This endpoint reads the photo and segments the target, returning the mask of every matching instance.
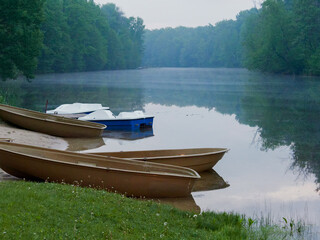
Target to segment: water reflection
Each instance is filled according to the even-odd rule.
[[[25,81],[8,81],[1,83],[0,94],[6,96],[7,103],[40,111],[44,110],[46,100],[49,100],[49,109],[64,103],[81,102],[96,102],[110,107],[115,114],[121,111],[130,111],[143,109],[146,104],[153,103],[169,106],[194,106],[214,109],[220,113],[234,115],[239,122],[253,127],[258,127],[261,150],[273,150],[281,146],[290,146],[292,153],[292,168],[307,174],[314,174],[318,183],[320,182],[320,127],[318,123],[320,112],[320,78],[310,78],[257,74],[241,69],[167,69],[151,69],[123,71],[39,75],[31,84]],[[150,132],[136,133],[106,133],[106,137],[124,139],[138,139],[154,134]]]
[[[192,192],[207,191],[222,189],[230,186],[229,184],[225,182],[223,178],[215,171],[213,169],[210,171],[208,171],[200,173],[201,179],[200,179],[196,181],[194,186]],[[154,199],[154,201],[164,204],[168,204],[177,208],[183,210],[199,213],[201,212],[201,208],[196,203],[192,195],[189,196],[185,198],[166,198]]]
[[[109,106],[116,115],[121,111],[125,111],[142,110],[143,103],[142,88],[138,76],[131,75],[129,71],[121,71],[120,76],[117,71],[113,71],[106,75],[105,72],[80,73],[62,74],[50,74],[40,75],[30,83],[23,81],[9,81],[3,82],[0,88],[0,94],[5,96],[7,102],[12,105],[40,111],[44,111],[46,102],[48,99],[48,109],[53,109],[62,104],[67,103],[81,102],[94,103],[100,103],[104,106]]]
[[[71,151],[83,151],[97,149],[105,145],[107,140],[110,139],[128,140],[132,141],[150,137],[154,136],[152,128],[147,128],[145,129],[140,129],[133,131],[111,131],[105,130],[100,138],[67,138],[63,139],[68,142],[68,146],[66,150]]]
[[[220,191],[204,191],[192,194],[201,209],[236,211],[251,214],[253,210],[260,212],[266,202],[273,206],[273,210],[282,217],[287,215],[282,204],[290,202],[295,212],[291,215],[304,217],[305,205],[309,207],[310,222],[318,224],[320,212],[319,195],[314,192],[320,182],[320,127],[319,123],[320,109],[320,78],[311,78],[267,75],[249,72],[241,69],[145,69],[137,71],[115,71],[109,72],[45,75],[40,76],[30,84],[17,81],[6,81],[0,87],[1,91],[6,94],[8,103],[19,106],[42,111],[47,98],[52,108],[63,103],[78,102],[97,102],[110,107],[113,112],[128,111],[144,109],[147,114],[155,115],[156,122],[153,128],[154,136],[142,138],[138,141],[122,141],[128,136],[107,137],[107,144],[93,151],[121,151],[184,148],[205,147],[226,147],[232,150],[214,167],[222,176],[227,177],[231,186]],[[306,178],[299,178],[302,172]]]
[[[154,136],[153,132],[153,128],[147,128],[143,129],[139,129],[132,131],[114,131],[116,130],[111,131],[105,130],[102,135],[102,137],[110,138],[114,139],[133,140],[141,139]]]
[[[66,140],[68,144],[67,151],[82,151],[94,149],[98,148],[106,144],[101,136],[100,138],[64,138],[64,140]]]
[[[216,171],[212,169],[211,171],[208,171],[200,173],[201,179],[197,180],[193,188],[193,191],[191,192],[208,191],[220,189],[226,188],[230,186]]]
[[[292,161],[291,170],[297,170],[307,175],[314,174],[316,178],[316,182],[320,184],[320,127],[319,123],[320,109],[320,79],[312,78],[303,79],[303,78],[282,78],[275,76],[260,76],[249,80],[245,90],[245,95],[241,98],[242,113],[238,115],[239,122],[252,126],[258,126],[258,131],[261,140],[260,144],[262,150],[272,150],[282,146],[289,146],[292,152]]]

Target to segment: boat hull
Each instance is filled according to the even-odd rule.
[[[92,153],[100,156],[110,156],[120,158],[127,158],[137,160],[163,164],[167,164],[184,167],[190,168],[198,172],[201,172],[211,170],[224,155],[228,150],[224,148],[201,148],[197,149],[184,149],[162,150],[140,151],[116,152],[110,152]]]
[[[99,137],[102,133],[106,126],[100,124],[88,123],[87,124],[82,121],[78,120],[64,118],[57,116],[42,113],[19,108],[4,105],[0,105],[0,117],[5,121],[20,127],[30,130],[56,136],[63,137]]]
[[[130,119],[125,119],[121,120],[117,119],[103,120],[90,120],[88,121],[93,122],[103,124],[108,126],[108,130],[137,130],[141,128],[152,128],[153,122],[153,118],[155,117],[146,117],[148,118]]]
[[[0,142],[0,166],[3,170],[12,175],[20,178],[33,179],[40,179],[52,182],[61,182],[107,190],[124,194],[128,196],[142,197],[184,197],[190,195],[194,182],[200,177],[195,173],[191,173],[189,169],[180,169],[158,164],[154,165],[130,160],[116,160],[84,154],[33,147],[17,144]],[[14,147],[8,147],[8,144],[15,145]],[[37,154],[32,154],[32,152],[37,152]],[[182,173],[189,173],[184,175]]]

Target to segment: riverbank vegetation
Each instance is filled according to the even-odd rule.
[[[34,76],[34,72],[37,66],[37,58],[41,51],[42,33],[40,29],[40,25],[43,20],[43,1],[37,0],[24,1],[14,0],[1,0],[0,15],[0,79],[6,79],[8,78],[15,79],[21,74],[27,78],[31,78]]]
[[[143,66],[164,67],[244,67],[249,69],[275,73],[294,74],[320,75],[320,0],[265,0],[260,9],[254,8],[250,10],[240,12],[235,20],[221,21],[214,26],[210,25],[204,27],[190,28],[180,27],[146,31],[145,42],[145,52],[143,62]]]
[[[127,17],[113,4],[98,6],[91,0],[34,0],[30,1],[14,0],[2,0],[0,11],[0,78],[5,79],[14,79],[21,75],[29,79],[34,77],[34,73],[67,72],[92,71],[114,69],[124,69],[137,68],[141,64],[144,27],[142,18]]]
[[[162,205],[149,200],[140,200],[127,198],[121,195],[109,193],[105,191],[60,184],[44,183],[36,183],[21,181],[0,182],[0,239],[7,239],[140,239],[273,239],[303,239],[304,230],[303,225],[288,221],[283,227],[276,226],[267,221],[260,221],[230,213],[221,213],[205,212],[201,214],[197,214],[190,212],[181,211],[167,205]]]
[[[112,69],[125,69],[136,68],[140,66],[142,50],[142,37],[144,29],[142,18],[126,18],[122,12],[113,4],[107,4],[100,7],[92,1],[80,0],[46,0],[44,6],[44,20],[40,27],[44,37],[42,49],[37,70],[39,73],[92,71]]]
[[[29,79],[34,77],[34,73],[50,73],[90,71],[117,69],[133,69],[141,66],[150,67],[243,67],[264,72],[291,74],[320,75],[320,0],[265,0],[259,9],[255,8],[240,12],[235,20],[224,20],[215,25],[193,28],[180,27],[145,31],[142,18],[125,17],[123,12],[114,4],[98,5],[92,0],[33,0],[29,1],[15,0],[2,0],[0,11],[0,78],[5,79],[9,78],[14,79],[21,75]]]

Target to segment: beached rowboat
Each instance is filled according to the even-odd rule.
[[[192,169],[198,172],[200,172],[212,169],[228,150],[229,149],[223,148],[197,148],[193,149],[183,149],[161,150],[141,151],[105,152],[91,153],[100,156],[110,156],[120,158],[125,158],[137,160],[157,163],[174,165],[178,166],[187,167]]]
[[[33,179],[40,179],[49,181],[60,182],[105,189],[125,194],[129,196],[160,197],[184,197],[190,195],[194,182],[201,177],[193,170],[186,168],[174,166],[108,157],[96,156],[85,154],[63,151],[5,142],[0,142],[0,168],[12,175],[20,178]]]
[[[101,135],[106,126],[102,124],[95,123],[66,118],[54,115],[47,114],[16,107],[0,104],[0,117],[5,121],[13,124],[23,128],[56,136],[65,137],[97,137]]]

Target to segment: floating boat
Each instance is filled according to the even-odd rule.
[[[197,148],[195,149],[181,149],[165,150],[137,151],[105,152],[96,152],[91,154],[102,156],[110,156],[120,158],[124,158],[156,163],[167,164],[185,167],[190,168],[198,172],[206,171],[212,169],[216,164],[224,155],[229,149],[223,148]]]
[[[84,103],[75,103],[71,104],[63,104],[58,107],[55,109],[46,111],[46,113],[51,114],[65,115],[70,114],[88,114],[93,112],[97,110],[106,110],[110,108],[108,107],[104,107],[100,104]]]
[[[200,178],[197,172],[191,169],[180,167],[132,160],[98,156],[44,148],[12,143],[0,142],[0,167],[6,172],[16,177],[30,179],[39,179],[54,182],[61,182],[97,188],[121,193],[128,196],[161,197],[182,197],[189,196],[195,181]]]
[[[97,137],[101,135],[106,126],[101,124],[88,122],[56,116],[29,110],[10,106],[6,105],[0,104],[0,117],[5,121],[26,129],[61,137]]]
[[[87,121],[94,122],[107,125],[108,126],[108,130],[119,130],[121,129],[134,130],[142,128],[148,128],[152,127],[153,123],[153,120],[154,116],[150,116],[146,115],[141,111],[127,112],[121,112],[118,116],[114,116],[112,112],[109,110],[98,110],[96,111],[91,113],[85,116],[77,118],[79,119],[77,120],[82,120]]]

